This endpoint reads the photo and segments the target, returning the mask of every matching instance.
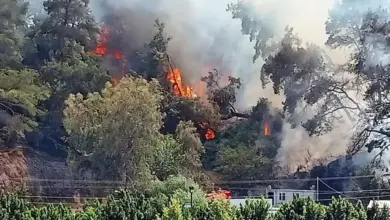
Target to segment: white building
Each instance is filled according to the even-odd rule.
[[[390,208],[390,200],[370,200],[369,205],[368,203],[367,209],[372,209],[374,205],[375,203],[379,209],[382,209],[386,207],[386,208]]]
[[[267,190],[266,188],[266,198],[268,199],[272,199],[272,206],[278,206],[287,201],[292,201],[295,195],[301,198],[311,198],[312,200],[316,200],[316,190],[307,190],[287,189],[272,189],[268,188]]]

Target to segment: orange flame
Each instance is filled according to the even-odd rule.
[[[92,51],[90,52],[96,55],[102,56],[106,54],[107,52],[108,34],[108,28],[104,26],[102,28],[101,34],[98,36],[96,48]]]
[[[211,140],[215,138],[216,136],[215,131],[214,133],[213,129],[211,129],[209,124],[206,122],[201,122],[200,124],[201,128],[205,130],[206,132],[205,131],[205,136],[206,140]]]
[[[121,59],[122,58],[122,54],[121,51],[117,50],[115,50],[114,53],[114,57],[117,59]]]
[[[266,120],[264,123],[264,135],[267,136],[271,135],[271,128],[270,130],[269,122]]]
[[[205,138],[208,140],[214,139],[215,137],[215,132],[211,129],[209,128],[208,127],[205,135]]]
[[[217,190],[216,192],[212,192],[207,194],[207,199],[230,199],[232,196],[230,191],[226,190]]]
[[[188,98],[192,98],[196,97],[196,94],[194,92],[194,87],[190,86],[186,86],[182,81],[182,76],[181,71],[177,68],[173,68],[169,73],[168,71],[167,77],[168,81],[172,84],[172,89],[174,94],[178,96],[183,96]]]
[[[116,76],[112,76],[111,81],[115,86],[125,75],[126,70],[127,68],[127,64],[125,60],[121,58],[123,58],[123,53],[119,50],[117,49],[113,51],[109,51],[108,48],[108,44],[109,40],[108,37],[109,31],[107,26],[103,26],[100,34],[97,39],[97,44],[93,51],[91,49],[90,53],[100,56],[111,55],[117,60],[123,63],[121,65],[122,71],[120,74],[116,74]]]

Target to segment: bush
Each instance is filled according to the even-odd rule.
[[[367,220],[386,220],[390,219],[390,211],[389,207],[383,207],[381,210],[376,203],[375,203],[371,209],[367,210]]]
[[[129,192],[123,191],[125,190],[120,190],[113,195],[109,196],[105,201],[103,205],[95,205],[95,210],[98,210],[100,219],[105,219],[116,220],[125,219],[148,220],[153,220],[162,213],[164,205],[160,203],[158,198],[154,197],[146,197],[143,195],[134,195]]]
[[[269,212],[270,206],[268,202],[263,198],[259,200],[246,200],[244,205],[240,205],[239,209],[237,211],[237,218],[239,219],[252,220],[265,220],[270,218]]]
[[[337,198],[337,199],[333,198],[331,203],[329,205],[326,210],[326,216],[325,220],[345,220],[343,219],[350,220],[365,220],[367,219],[366,212],[361,202],[359,202],[355,205],[352,204],[352,203],[347,200],[341,198]]]
[[[284,203],[274,215],[269,214],[269,205],[264,199],[256,200],[248,200],[238,208],[231,205],[228,200],[213,200],[196,204],[192,207],[184,207],[182,200],[173,197],[168,204],[161,196],[149,197],[142,194],[135,194],[121,190],[107,198],[103,204],[96,201],[85,206],[83,210],[73,214],[70,208],[63,205],[49,205],[41,207],[35,207],[24,200],[19,198],[15,195],[2,195],[0,199],[0,219],[5,220],[129,220],[127,219],[136,220],[384,220],[390,219],[390,213],[388,208],[380,209],[376,206],[366,212],[360,202],[354,204],[347,200],[340,198],[333,198],[331,203],[327,206],[315,203],[312,199],[295,198],[290,202]]]
[[[302,198],[294,197],[294,200],[290,202],[287,202],[281,205],[281,206],[277,212],[274,217],[275,220],[295,220],[299,219],[306,220],[323,220],[325,215],[325,210],[323,206],[314,202],[314,201],[308,198]]]
[[[181,204],[179,200],[175,199],[173,199],[170,204],[169,206],[164,208],[163,213],[161,218],[157,216],[157,219],[160,220],[184,220],[183,212]]]

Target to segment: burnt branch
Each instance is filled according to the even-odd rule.
[[[222,116],[221,119],[222,120],[227,120],[234,117],[244,118],[249,119],[251,116],[248,114],[242,113],[238,113],[231,109],[229,114],[227,115]]]

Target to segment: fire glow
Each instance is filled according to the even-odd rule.
[[[103,27],[101,31],[101,33],[98,37],[97,42],[97,44],[94,50],[90,52],[92,53],[99,56],[103,56],[106,55],[107,51],[108,37],[108,29],[107,27]]]
[[[167,73],[167,78],[169,82],[170,82],[172,86],[172,90],[174,94],[174,95],[189,98],[196,98],[197,96],[194,91],[194,87],[185,85],[182,80],[182,74],[179,68],[172,68],[171,66],[171,71]],[[216,136],[214,130],[211,129],[209,124],[206,122],[201,122],[200,125],[204,133],[204,136],[206,140],[211,140],[215,138]]]
[[[264,123],[264,135],[266,136],[270,136],[271,134],[271,130],[269,124],[270,123],[266,120]]]
[[[179,68],[172,68],[170,72],[168,72],[167,77],[168,81],[172,84],[172,89],[174,94],[178,96],[181,96],[189,98],[194,98],[198,96],[194,93],[194,87],[192,86],[186,86],[182,81],[182,74]]]
[[[214,192],[212,192],[207,194],[207,199],[213,200],[220,199],[230,199],[232,196],[231,192],[227,190],[218,190]]]
[[[127,64],[123,58],[123,53],[118,49],[112,50],[114,51],[109,51],[108,46],[109,39],[108,38],[109,32],[108,27],[104,26],[101,29],[100,35],[98,36],[97,41],[96,47],[92,50],[89,52],[91,53],[98,56],[103,56],[110,55],[120,62],[122,63],[120,65],[122,69],[120,75],[116,74],[114,77],[113,75],[111,81],[114,85],[116,84],[120,81],[125,74],[127,68]]]
[[[214,131],[212,130],[207,122],[201,122],[200,125],[203,130],[205,130],[205,136],[206,140],[211,140],[215,138],[216,136]]]
[[[117,65],[121,66],[121,74],[117,74],[111,78],[111,82],[114,86],[120,81],[125,74],[127,68],[127,64],[123,56],[123,52],[118,49],[113,49],[108,47],[109,41],[109,30],[107,26],[103,26],[101,30],[100,34],[97,39],[97,43],[95,48],[89,53],[99,56],[108,56],[112,57]],[[182,73],[179,68],[175,68],[170,65],[170,70],[167,74],[167,80],[171,83],[172,89],[174,95],[189,98],[196,98],[197,96],[194,91],[194,87],[192,86],[185,85],[182,80]],[[214,130],[212,130],[207,122],[201,122],[200,126],[206,140],[213,140],[216,136]],[[201,85],[199,88],[202,89]]]

